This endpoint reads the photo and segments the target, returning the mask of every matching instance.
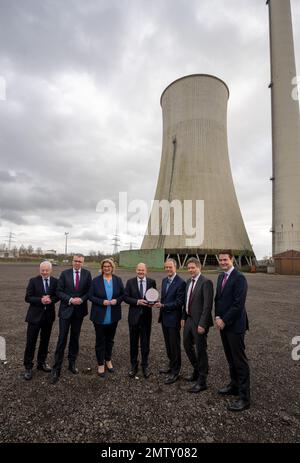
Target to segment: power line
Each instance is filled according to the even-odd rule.
[[[11,249],[11,246],[12,242],[16,242],[16,240],[14,238],[16,237],[15,233],[14,233],[10,231],[8,235],[8,239],[4,241],[8,243],[8,251],[12,250]]]
[[[117,254],[118,252],[118,251],[120,244],[121,244],[119,235],[114,235],[112,240],[113,246],[114,244],[113,249],[113,254]]]

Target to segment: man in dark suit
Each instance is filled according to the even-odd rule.
[[[165,380],[165,384],[171,384],[178,380],[181,367],[181,342],[180,333],[182,312],[185,296],[185,291],[186,285],[185,281],[176,274],[176,270],[177,264],[175,260],[170,258],[166,260],[164,267],[167,273],[167,277],[162,280],[161,301],[156,303],[154,307],[160,308],[160,313],[158,322],[162,324],[162,328],[165,342],[166,350],[169,361],[169,367],[160,369],[160,373],[164,374],[169,374]]]
[[[57,295],[61,301],[58,315],[59,317],[59,336],[55,353],[55,362],[52,370],[51,379],[51,383],[54,384],[59,380],[60,373],[63,361],[64,354],[69,332],[70,330],[70,336],[68,352],[69,369],[73,374],[77,374],[76,361],[79,349],[79,339],[83,318],[87,315],[88,311],[87,299],[92,280],[91,273],[86,269],[82,268],[84,261],[84,257],[81,253],[73,256],[73,268],[62,272],[58,281],[57,288]]]
[[[125,291],[124,300],[129,306],[128,319],[130,339],[130,352],[131,368],[129,372],[129,377],[134,378],[138,370],[138,354],[139,340],[141,347],[141,364],[144,377],[147,379],[151,374],[148,367],[148,360],[150,349],[150,342],[152,319],[152,308],[145,299],[146,291],[150,288],[156,288],[156,281],[147,277],[147,266],[143,263],[139,263],[136,268],[137,277],[131,279],[127,281]]]
[[[247,293],[247,281],[243,274],[237,271],[233,265],[233,255],[231,250],[224,250],[219,255],[219,263],[223,273],[218,276],[217,287],[215,298],[215,312],[217,328],[220,330],[221,338],[224,350],[229,367],[231,381],[229,385],[219,390],[218,393],[223,396],[233,395],[240,398],[232,403],[227,408],[232,411],[242,411],[250,407],[250,372],[247,357],[245,351],[245,345],[244,341],[245,333],[249,328],[245,304]]]
[[[185,303],[183,314],[184,338],[183,342],[186,353],[194,369],[192,375],[186,378],[187,381],[196,383],[187,392],[196,393],[207,389],[207,377],[209,369],[207,351],[207,336],[209,329],[213,324],[212,316],[213,296],[213,285],[212,281],[208,279],[201,274],[201,263],[195,258],[190,258],[187,262],[187,268],[191,278],[187,281]]]
[[[40,334],[40,342],[37,357],[37,369],[46,372],[51,372],[51,368],[47,365],[46,361],[48,349],[53,323],[55,319],[55,304],[58,300],[56,295],[57,283],[57,279],[51,276],[52,269],[52,265],[50,261],[45,261],[40,264],[40,275],[29,280],[26,292],[25,301],[30,304],[27,313],[25,321],[28,323],[27,330],[27,339],[24,357],[24,362],[25,370],[24,377],[27,381],[32,379],[32,372],[34,355],[39,332]]]

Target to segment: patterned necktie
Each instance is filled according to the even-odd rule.
[[[192,283],[191,290],[189,295],[188,306],[188,314],[191,315],[191,302],[193,290],[194,289],[195,279],[192,279]]]
[[[77,269],[75,272],[75,290],[78,290],[79,286],[79,280],[80,282],[79,277],[79,272]]]
[[[228,275],[226,272],[223,277],[221,288],[221,292],[222,292],[228,279]]]
[[[49,294],[49,288],[48,279],[44,279],[44,286],[45,294]]]
[[[140,279],[140,286],[139,288],[140,296],[143,300],[144,296],[143,281],[144,280]]]

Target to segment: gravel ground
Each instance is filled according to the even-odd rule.
[[[117,372],[101,382],[96,375],[96,363],[94,353],[94,329],[87,316],[82,329],[80,354],[78,360],[79,375],[74,376],[66,370],[66,361],[59,384],[50,385],[48,381],[49,375],[35,370],[33,381],[25,382],[22,378],[23,368],[22,364],[26,333],[24,293],[28,279],[37,273],[37,267],[32,265],[0,264],[0,335],[5,337],[7,344],[7,364],[0,363],[0,442],[133,442],[186,443],[241,442],[300,442],[300,361],[293,361],[291,355],[291,341],[294,336],[300,336],[300,277],[253,274],[247,276],[249,287],[247,306],[250,322],[250,330],[246,340],[251,370],[252,407],[243,413],[233,414],[226,410],[227,399],[217,397],[217,388],[226,384],[228,380],[227,366],[218,333],[213,328],[209,334],[209,347],[210,372],[207,391],[193,395],[186,392],[188,386],[183,379],[170,386],[164,385],[162,376],[158,374],[158,369],[166,360],[162,332],[155,313],[153,320],[150,360],[152,375],[147,381],[141,376],[131,380],[127,375],[129,366],[129,343],[127,319],[127,305],[123,306],[123,317],[116,334],[113,361]],[[57,337],[57,320],[51,336],[49,360],[51,365]],[[182,376],[191,371],[184,351]],[[125,281],[135,273],[119,269],[118,273]],[[160,287],[163,273],[151,272],[149,276],[155,278]],[[54,267],[54,275],[58,276],[62,268]],[[216,283],[216,274],[210,277]],[[94,276],[98,271],[92,270]]]

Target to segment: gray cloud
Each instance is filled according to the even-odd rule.
[[[8,221],[16,225],[27,225],[28,222],[27,221],[21,214],[16,211],[12,210],[6,210],[1,213],[1,219],[4,220]]]

